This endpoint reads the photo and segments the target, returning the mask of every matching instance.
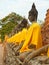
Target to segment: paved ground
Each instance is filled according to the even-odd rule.
[[[1,43],[0,45],[0,65],[5,65],[3,63],[3,59],[4,49]]]

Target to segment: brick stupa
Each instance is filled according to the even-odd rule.
[[[43,45],[49,44],[49,10],[48,8],[46,15],[45,22],[42,28],[42,35]]]
[[[48,24],[49,22],[49,9],[48,9],[46,14],[45,23],[46,24]]]

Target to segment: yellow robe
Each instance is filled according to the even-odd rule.
[[[41,46],[42,48],[42,39],[41,32],[41,28],[39,24],[37,23],[33,23],[28,30],[27,33],[25,41],[21,49],[20,48],[20,52],[28,51],[29,50],[28,47],[29,44],[33,44],[36,45],[36,49],[40,48]]]
[[[36,49],[40,48],[42,45],[42,41],[41,32],[41,28],[39,24],[38,23],[35,23],[31,24],[31,25],[28,30],[26,29],[24,29],[17,34],[16,34],[7,40],[7,42],[14,42],[14,43],[18,42],[19,43],[23,41],[24,39],[24,43],[21,49],[20,48],[20,52],[22,52],[30,50],[28,47],[29,44],[33,44],[36,45]]]
[[[25,40],[27,32],[27,29],[24,28],[23,30],[18,33],[17,33],[13,36],[7,40],[7,42],[12,43],[18,43],[18,44]]]
[[[49,58],[49,47],[48,49],[47,55]]]

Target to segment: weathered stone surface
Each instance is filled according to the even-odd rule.
[[[17,45],[16,46],[14,44],[11,44],[9,43],[7,44],[6,49],[7,51],[6,50],[5,63],[6,63],[6,65],[23,65],[23,62],[25,58],[26,58],[31,52],[29,53],[29,52],[20,53],[16,55],[17,52],[16,52],[13,49],[15,49],[16,51],[17,47],[19,47]],[[49,58],[45,55],[44,56],[37,56],[37,57],[32,58],[30,61],[28,61],[25,65],[49,65]],[[25,57],[25,58],[24,58]]]
[[[4,65],[3,57],[4,55],[4,49],[3,44],[0,44],[0,65]]]

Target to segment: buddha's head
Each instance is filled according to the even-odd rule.
[[[28,23],[27,19],[24,18],[21,22],[21,27],[22,25],[25,29],[26,28]]]
[[[28,19],[31,21],[29,22],[37,21],[38,11],[37,12],[36,7],[34,3],[33,4],[31,10],[29,12]]]

